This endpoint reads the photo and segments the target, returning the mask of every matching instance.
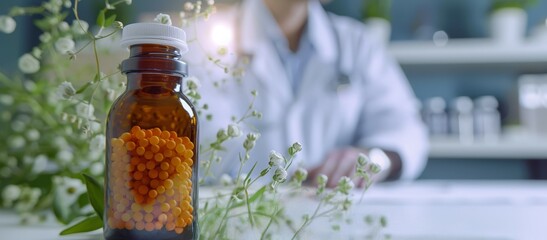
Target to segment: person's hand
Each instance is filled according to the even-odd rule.
[[[342,176],[346,176],[352,178],[355,172],[356,162],[358,157],[360,153],[366,153],[367,151],[363,149],[353,148],[346,148],[342,149],[335,150],[329,153],[324,161],[318,166],[313,169],[309,170],[309,179],[313,181],[314,185],[316,185],[316,180],[318,175],[325,174],[328,178],[327,187],[331,188],[336,187],[339,180]]]

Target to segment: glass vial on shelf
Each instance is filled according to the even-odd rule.
[[[444,136],[448,135],[448,119],[446,109],[446,101],[441,97],[434,97],[429,99],[425,102],[424,115],[424,120],[427,125],[429,132],[431,136]]]
[[[450,123],[450,133],[455,136],[457,136],[460,142],[464,143],[468,143],[473,142],[474,138],[473,108],[473,101],[468,96],[462,96],[458,97],[452,101],[449,121]]]
[[[485,141],[497,141],[501,134],[501,121],[500,114],[498,110],[498,106],[499,104],[496,98],[492,96],[483,96],[475,99],[474,121],[475,127],[475,134],[476,138]]]
[[[175,27],[156,23],[139,23],[126,26],[122,33],[122,47],[129,47],[130,57],[121,63],[121,71],[127,76],[127,89],[114,103],[108,115],[106,135],[107,139],[105,186],[104,235],[106,240],[142,240],[146,239],[165,240],[179,240],[198,239],[197,213],[198,205],[197,179],[198,167],[198,121],[196,112],[190,100],[183,95],[182,82],[187,73],[187,64],[181,60],[181,55],[187,51],[186,36],[183,30]]]

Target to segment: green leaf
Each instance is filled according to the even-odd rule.
[[[253,203],[255,201],[260,197],[263,195],[266,190],[266,186],[263,186],[249,198],[248,203],[249,204]],[[248,204],[244,202],[242,202],[232,205],[232,208],[237,208],[242,206],[246,204]]]
[[[67,224],[70,222],[69,218],[71,214],[70,213],[70,207],[63,203],[65,202],[59,197],[58,196],[58,190],[55,190],[55,195],[53,203],[53,211],[55,216],[57,220],[63,224]]]
[[[105,16],[106,10],[104,9],[100,11],[97,17],[97,18],[96,22],[98,26],[102,27],[106,26],[104,25],[105,23]]]
[[[101,219],[98,215],[94,215],[89,217],[88,217],[77,223],[63,230],[60,234],[61,236],[66,235],[87,232],[99,229],[103,226],[103,223]]]
[[[104,25],[105,26],[111,26],[116,19],[116,14],[114,14],[112,15],[105,20]]]
[[[98,216],[102,219],[103,219],[104,206],[104,188],[102,184],[101,184],[96,180],[92,177],[86,174],[82,174],[85,180],[87,191],[88,196],[91,204]]]

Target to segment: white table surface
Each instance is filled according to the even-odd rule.
[[[392,234],[392,239],[399,240],[512,240],[547,239],[547,181],[418,181],[413,183],[381,184],[374,185],[366,194],[363,201],[354,205],[350,212],[351,225],[343,226],[339,233],[330,231],[330,225],[325,221],[320,220],[312,224],[305,239],[363,239],[364,230],[362,220],[365,214],[384,215],[388,221],[388,227],[382,232]],[[102,239],[100,231],[75,236],[59,237],[58,233],[63,227],[53,222],[31,226],[21,226],[17,224],[17,216],[8,211],[0,211],[0,239],[10,240],[14,239],[37,240],[70,239]],[[309,196],[290,200],[287,206],[288,212],[297,216],[311,212],[316,204]],[[359,198],[359,194],[355,193],[356,202]]]

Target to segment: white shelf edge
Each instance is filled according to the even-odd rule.
[[[478,141],[467,143],[460,143],[457,139],[445,138],[431,138],[429,156],[431,158],[467,158],[482,159],[486,158],[497,159],[547,159],[547,139],[523,139],[519,140],[513,139],[501,139],[495,142],[490,142]]]
[[[473,64],[519,64],[542,63],[547,63],[547,44],[537,41],[526,41],[520,44],[510,45],[504,45],[496,42],[490,39],[453,39],[443,46],[436,46],[432,41],[396,41],[391,43],[388,48],[391,53],[398,61],[402,65],[439,65],[462,64],[470,65]]]

